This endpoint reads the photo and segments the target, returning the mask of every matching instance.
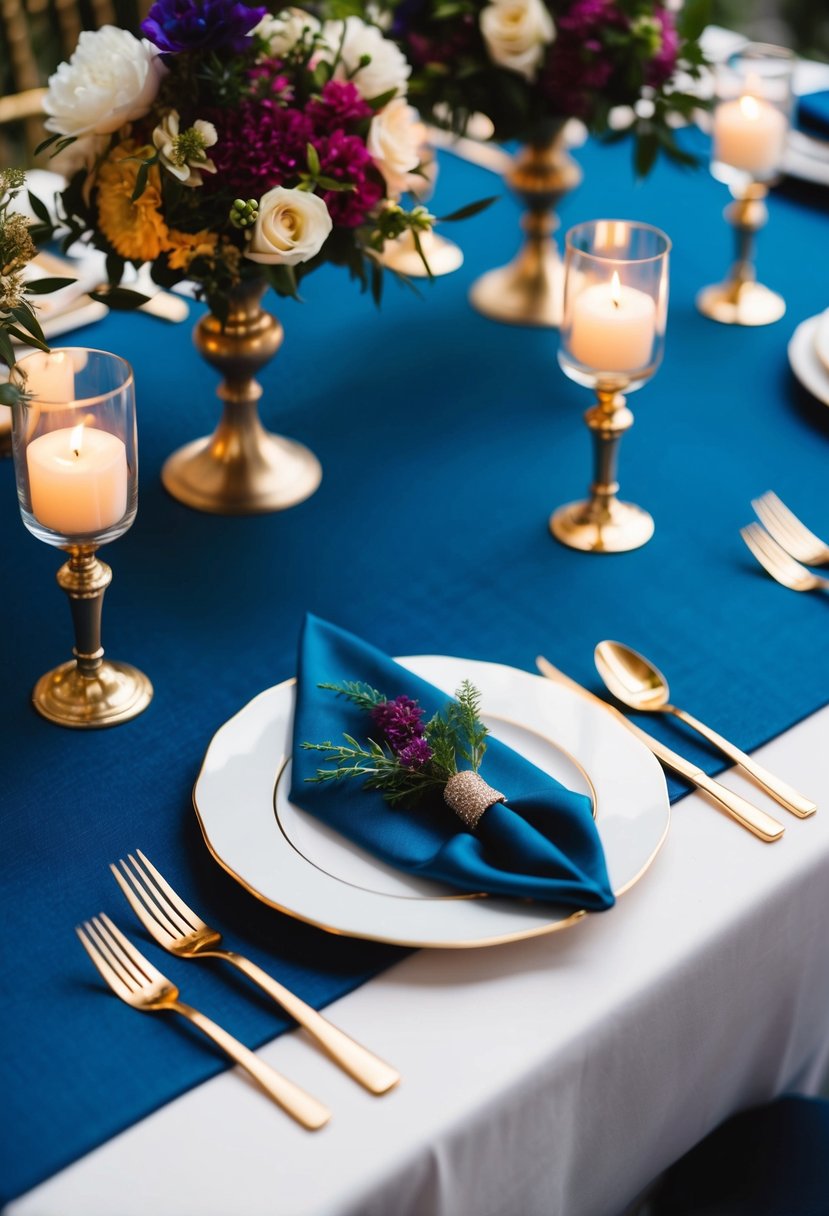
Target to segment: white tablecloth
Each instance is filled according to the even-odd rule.
[[[373,1098],[344,1076],[299,1034],[285,1035],[262,1050],[261,1055],[331,1105],[335,1115],[327,1129],[312,1135],[299,1130],[235,1071],[222,1075],[164,1108],[9,1206],[8,1216],[406,1216],[618,1216],[649,1181],[731,1113],[790,1089],[813,1093],[825,1075],[829,1054],[829,782],[826,760],[829,707],[803,722],[757,754],[824,807],[812,820],[800,821],[777,808],[788,829],[780,843],[762,844],[695,795],[675,806],[668,840],[652,867],[609,915],[596,915],[552,937],[484,950],[419,952],[329,1008],[330,1017],[402,1069],[404,1084],[381,1099]],[[725,782],[745,792],[750,788],[732,772]]]

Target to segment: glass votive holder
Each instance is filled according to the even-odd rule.
[[[598,220],[578,225],[567,233],[565,248],[564,307],[558,358],[565,375],[596,393],[597,403],[584,415],[594,442],[594,477],[588,499],[559,508],[549,520],[552,534],[567,546],[590,552],[623,552],[644,545],[654,532],[652,517],[636,505],[618,501],[617,461],[620,438],[634,422],[623,393],[637,390],[653,376],[662,361],[667,321],[670,241],[664,232],[648,224],[623,220]]]
[[[795,55],[785,48],[750,42],[715,68],[716,101],[712,119],[711,175],[728,186],[734,200],[725,210],[725,217],[735,230],[736,258],[726,281],[703,290],[696,299],[699,310],[711,319],[727,324],[762,325],[776,321],[786,312],[784,299],[757,282],[753,260],[756,235],[769,219],[765,201],[769,187],[779,178],[789,133],[793,103],[792,83]]]
[[[44,716],[65,726],[102,727],[130,719],[149,705],[153,689],[145,676],[130,665],[104,659],[100,631],[103,594],[111,580],[111,570],[95,556],[98,547],[121,536],[132,524],[137,511],[137,447],[134,376],[130,365],[116,354],[82,348],[65,348],[31,354],[16,363],[13,378],[22,395],[13,408],[12,438],[19,506],[24,524],[39,540],[69,552],[69,559],[57,574],[59,584],[69,597],[75,631],[74,659],[41,677],[32,695],[36,709]]]

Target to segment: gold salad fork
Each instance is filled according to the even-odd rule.
[[[757,560],[777,582],[795,591],[829,590],[829,579],[814,574],[788,553],[758,524],[752,523],[741,529],[741,535],[746,544]]]
[[[829,563],[829,545],[809,530],[802,522],[779,498],[774,492],[769,491],[752,501],[752,505],[762,523],[774,539],[794,558],[807,565],[821,565]]]
[[[328,1108],[268,1065],[221,1027],[193,1008],[179,1000],[179,990],[149,962],[104,913],[75,928],[79,938],[95,967],[115,995],[132,1007],[144,1012],[175,1012],[184,1017],[215,1043],[237,1064],[283,1109],[305,1128],[315,1130],[325,1125],[332,1116]]]
[[[180,958],[218,958],[232,964],[262,989],[321,1045],[330,1057],[353,1078],[374,1094],[384,1094],[400,1081],[400,1074],[333,1024],[250,960],[234,952],[220,949],[221,934],[206,924],[178,895],[141,851],[137,850],[137,859],[130,853],[129,864],[120,859],[121,871],[113,864],[110,868],[128,902],[146,930],[160,946]]]

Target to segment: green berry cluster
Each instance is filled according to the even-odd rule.
[[[230,223],[236,228],[243,229],[253,226],[258,218],[259,203],[254,199],[243,200],[237,198],[232,204],[229,216]]]

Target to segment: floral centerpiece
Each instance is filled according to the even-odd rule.
[[[645,176],[661,151],[685,164],[694,162],[675,142],[674,123],[687,121],[701,101],[679,83],[697,79],[705,62],[698,39],[707,18],[708,0],[691,0],[679,14],[658,0],[389,0],[391,32],[413,66],[408,92],[423,114],[462,133],[474,113],[488,116],[498,140],[518,140],[527,145],[508,180],[527,205],[527,245],[512,266],[482,279],[473,290],[473,301],[484,313],[503,319],[554,325],[558,320],[561,271],[551,238],[552,210],[560,197],[579,183],[581,171],[565,150],[563,129],[567,119],[578,118],[593,132],[614,139],[633,134],[637,173]],[[619,107],[628,107],[626,118],[619,118]]]
[[[82,34],[74,55],[51,77],[45,103],[50,140],[58,149],[82,139],[86,160],[57,200],[57,226],[65,230],[67,247],[79,239],[105,251],[111,290],[105,298],[115,306],[137,305],[142,297],[119,287],[127,265],[150,264],[153,281],[165,287],[190,279],[212,310],[196,341],[208,358],[236,380],[219,391],[248,410],[259,391],[251,375],[279,346],[282,328],[265,323],[259,301],[267,284],[281,295],[295,295],[299,281],[323,262],[337,263],[380,298],[383,269],[380,254],[385,243],[411,231],[416,241],[434,222],[423,205],[404,210],[398,198],[421,161],[422,126],[405,96],[410,69],[401,50],[377,28],[355,16],[325,23],[295,8],[276,15],[234,0],[156,0],[142,26],[143,40],[113,26]],[[210,510],[270,510],[307,496],[319,482],[319,466],[306,450],[282,445],[258,463],[266,482],[282,482],[269,497],[266,485],[251,483],[252,466],[234,471],[234,492],[214,456],[245,449],[244,441],[222,436],[188,455],[188,464],[164,475],[167,488],[190,504]],[[36,235],[49,238],[55,230],[44,210]],[[249,374],[240,389],[240,358]]]

